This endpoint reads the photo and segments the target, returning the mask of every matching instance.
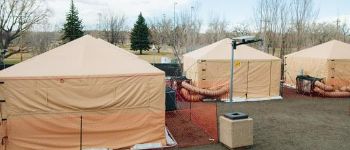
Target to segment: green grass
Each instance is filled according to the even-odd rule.
[[[6,64],[12,65],[15,64],[19,63],[21,61],[18,59],[5,59],[4,62]]]
[[[16,64],[20,62],[28,59],[32,57],[32,54],[30,53],[17,53],[19,54],[15,54],[5,59],[4,62],[6,64]]]
[[[139,51],[130,51],[133,53],[139,56],[139,58],[140,58],[147,61],[147,62],[154,63],[159,63],[161,62],[161,58],[163,57],[167,57],[171,59],[171,60],[175,58],[175,57],[172,52],[161,51],[160,53],[149,51],[143,51],[143,55],[139,55]]]
[[[143,55],[139,55],[139,51],[134,51],[130,50],[130,46],[126,45],[127,46],[119,46],[122,48],[129,51],[130,52],[137,55],[142,59],[148,61],[146,62],[155,63],[160,63],[162,57],[167,57],[171,59],[171,60],[176,58],[175,57],[171,49],[164,49],[160,50],[160,53],[158,53],[154,51],[143,51]],[[5,64],[16,64],[20,62],[21,62],[21,56],[23,61],[32,57],[34,56],[30,53],[24,53],[22,54],[18,53],[20,54],[15,54],[8,58],[7,58],[4,60]]]
[[[134,54],[139,56],[141,59],[145,60],[150,63],[160,63],[162,57],[167,57],[171,60],[175,59],[175,57],[171,48],[162,48],[159,53],[156,52],[151,50],[149,51],[143,51],[141,56],[139,53],[139,51],[136,51],[130,50],[130,44],[125,44],[127,45],[118,45],[118,47],[122,48],[129,51],[130,52]]]

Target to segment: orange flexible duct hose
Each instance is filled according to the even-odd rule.
[[[200,94],[201,95],[209,96],[213,97],[222,95],[228,92],[229,90],[229,89],[228,85],[224,84],[225,85],[221,85],[212,89],[204,89],[197,87],[194,86],[188,83],[183,81],[182,83],[182,87],[189,91]]]
[[[203,100],[204,96],[197,94],[195,94],[191,95],[188,90],[184,89],[186,88],[181,88],[180,93],[181,91],[181,95],[185,98],[185,100],[193,102],[198,102]]]
[[[340,88],[340,91],[346,92],[350,92],[350,86],[344,86]]]
[[[320,89],[324,90],[325,91],[330,91],[328,92],[334,91],[334,88],[331,86],[325,84],[319,81],[315,81],[315,86],[319,88]]]
[[[313,90],[318,93],[325,96],[330,97],[350,97],[350,92],[344,92],[338,91],[330,92],[323,90],[318,87],[315,87]]]

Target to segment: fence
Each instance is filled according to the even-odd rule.
[[[218,142],[217,112],[217,103],[213,102],[190,102],[186,100],[181,96],[180,92],[177,87],[177,83],[182,81],[173,80],[167,82],[168,86],[172,87],[176,92],[176,110],[166,111],[166,124],[172,134],[177,142],[179,147],[185,147],[203,145],[212,144]]]

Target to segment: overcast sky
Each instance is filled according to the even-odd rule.
[[[79,12],[79,16],[83,21],[84,26],[88,29],[94,28],[97,26],[99,13],[104,14],[109,12],[113,12],[126,15],[129,26],[133,24],[136,19],[138,14],[142,12],[146,19],[150,19],[154,17],[160,17],[164,15],[167,17],[173,17],[174,2],[177,2],[176,9],[177,11],[191,8],[196,0],[74,0]],[[207,22],[211,14],[219,15],[226,18],[227,21],[231,24],[248,23],[252,23],[254,8],[258,0],[197,0],[200,4],[198,8],[200,17],[203,21],[205,27]],[[350,0],[314,0],[316,8],[319,8],[319,21],[330,21],[334,22],[337,16],[350,23]],[[72,0],[46,0],[47,6],[54,12],[50,18],[50,24],[60,26],[65,22],[65,15],[69,8],[70,2]]]

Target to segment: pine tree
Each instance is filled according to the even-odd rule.
[[[71,0],[71,6],[69,11],[66,16],[66,22],[64,25],[63,31],[63,35],[62,39],[64,43],[69,42],[76,39],[81,37],[84,35],[82,23],[82,19],[81,21],[78,16],[78,11],[75,6],[73,0]]]
[[[137,20],[131,33],[131,50],[137,51],[138,50],[140,51],[140,55],[142,55],[142,52],[143,50],[148,51],[150,48],[150,44],[149,35],[150,37],[149,29],[141,12],[139,16],[138,15],[138,20]]]

